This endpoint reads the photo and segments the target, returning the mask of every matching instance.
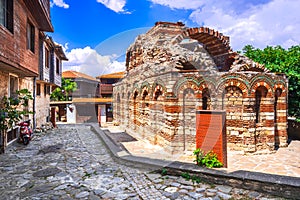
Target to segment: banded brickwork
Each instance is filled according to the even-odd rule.
[[[140,35],[127,51],[126,66],[127,68],[125,78],[114,86],[114,120],[118,121],[126,130],[134,135],[148,140],[154,144],[162,145],[167,150],[174,153],[182,151],[195,149],[196,123],[196,110],[226,110],[227,137],[228,148],[232,150],[240,150],[246,152],[255,152],[261,150],[270,150],[287,145],[287,80],[286,76],[271,73],[261,65],[252,61],[245,57],[231,51],[228,38],[217,32],[207,28],[188,29],[180,24],[160,22],[145,35]],[[226,55],[222,62],[216,58]],[[174,28],[174,33],[168,35]],[[179,34],[178,30],[183,30]]]

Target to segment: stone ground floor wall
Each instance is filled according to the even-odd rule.
[[[0,71],[0,96],[0,97],[2,100],[3,96],[7,96],[8,94],[8,89],[9,75]]]
[[[40,87],[40,94],[37,94],[36,97],[36,126],[39,127],[46,124],[50,119],[50,94],[47,94],[47,91],[43,89],[45,88],[43,87],[51,87],[45,83],[39,83]]]
[[[27,89],[33,94],[33,78],[22,78],[14,74],[7,73],[0,71],[0,102],[4,96],[8,97],[12,93],[16,91],[16,90]],[[0,136],[0,146],[1,152],[4,152],[4,150],[8,143],[12,141],[18,137],[18,130],[17,126],[10,129],[7,131],[2,132]],[[28,107],[29,111],[33,111],[33,101],[30,101]],[[23,119],[33,119],[33,115],[31,114],[29,115],[23,116]],[[15,81],[11,81],[12,78]]]
[[[268,82],[268,77],[263,78],[253,77],[249,80],[243,75],[237,74],[234,79],[233,74],[227,75],[225,75],[214,83],[195,77],[183,77],[173,81],[171,76],[161,77],[160,81],[155,81],[155,78],[147,79],[135,83],[133,88],[130,84],[120,84],[115,86],[114,91],[114,119],[124,126],[128,132],[148,140],[154,144],[161,145],[171,152],[175,152],[195,149],[196,125],[196,110],[226,110],[226,123],[228,148],[232,150],[240,150],[246,152],[254,152],[262,150],[273,150],[279,147],[283,147],[287,145],[287,113],[286,88],[283,82]],[[231,78],[227,80],[227,76]]]

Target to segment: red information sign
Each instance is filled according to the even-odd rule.
[[[227,167],[227,152],[226,129],[226,111],[214,111],[202,110],[200,111],[196,111],[196,148],[201,148],[206,154],[208,151],[212,151],[217,154],[219,160],[223,163],[224,167]]]

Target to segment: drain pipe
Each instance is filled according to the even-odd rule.
[[[34,77],[33,80],[33,130],[35,130],[36,126],[36,77]]]

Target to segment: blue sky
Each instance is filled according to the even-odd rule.
[[[187,27],[197,27],[204,26],[212,28],[230,37],[230,43],[234,51],[241,50],[245,45],[250,44],[261,49],[269,45],[280,45],[286,48],[291,46],[300,44],[300,4],[299,0],[221,0],[146,0],[87,0],[83,1],[75,0],[50,0],[51,4],[51,17],[55,32],[50,34],[57,43],[61,44],[64,48],[69,61],[63,63],[63,70],[76,70],[93,76],[97,76],[101,74],[124,70],[124,55],[128,46],[132,43],[137,35],[144,33],[158,21],[168,21],[173,22],[182,21]]]

